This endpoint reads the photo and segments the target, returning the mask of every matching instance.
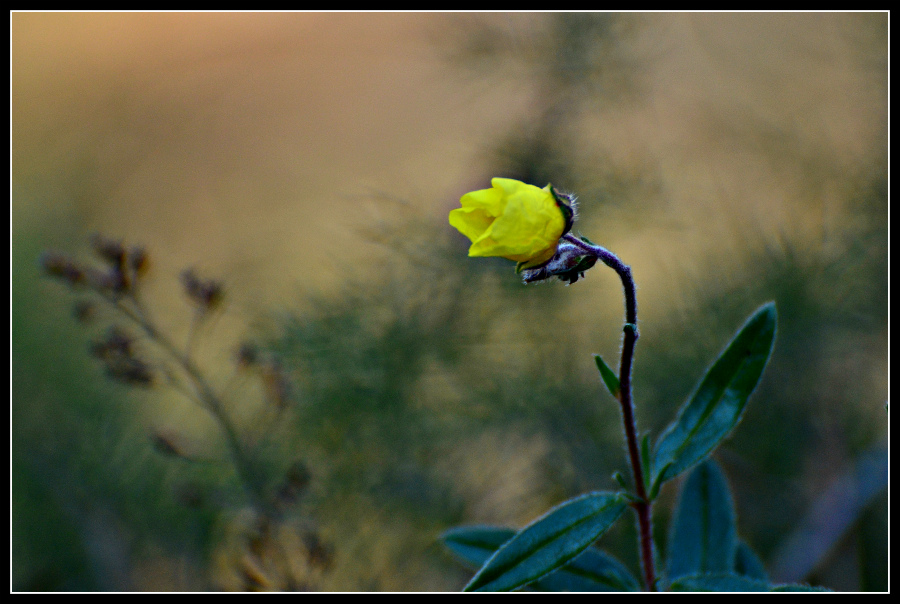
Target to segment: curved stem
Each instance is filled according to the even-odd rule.
[[[620,389],[619,396],[628,453],[631,464],[636,494],[639,500],[632,504],[638,518],[642,564],[646,588],[651,591],[656,591],[654,552],[652,537],[652,504],[646,492],[644,475],[638,443],[637,430],[632,396],[631,377],[635,345],[638,338],[636,289],[630,269],[614,254],[603,247],[590,244],[571,234],[567,234],[562,238],[597,258],[616,272],[622,281],[625,297],[625,313],[624,338],[620,363],[619,380]]]

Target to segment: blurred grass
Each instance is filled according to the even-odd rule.
[[[46,247],[74,250],[95,229],[150,246],[156,277],[149,292],[166,323],[184,330],[183,302],[169,282],[188,263],[225,278],[230,306],[207,343],[214,372],[222,373],[246,322],[291,371],[293,400],[286,419],[264,434],[262,462],[273,475],[302,458],[312,471],[311,493],[303,505],[334,549],[334,563],[320,587],[333,590],[458,590],[469,577],[434,542],[440,531],[459,523],[524,524],[563,498],[591,489],[612,489],[611,472],[625,471],[618,414],[600,385],[590,354],[617,361],[622,309],[618,281],[600,267],[575,286],[521,287],[506,261],[465,258],[466,243],[446,226],[446,214],[460,194],[500,174],[579,193],[582,218],[576,229],[614,251],[635,268],[641,323],[634,378],[640,427],[658,434],[747,314],[767,299],[778,303],[780,325],[773,358],[738,430],[717,455],[736,492],[739,530],[766,562],[830,484],[887,433],[887,15],[846,13],[826,15],[313,15],[12,15],[12,139],[11,374],[12,589],[20,590],[204,589],[234,586],[231,531],[243,522],[240,491],[226,466],[183,466],[154,452],[147,431],[156,425],[189,425],[188,437],[206,446],[208,426],[157,392],[134,394],[106,383],[85,352],[89,335],[68,324],[68,298],[37,276],[37,256]],[[886,590],[886,500],[877,497],[807,579],[838,589]],[[634,527],[623,521],[600,543],[636,569]],[[656,522],[662,552],[672,494],[664,491]],[[236,410],[253,411],[253,389],[236,391]]]

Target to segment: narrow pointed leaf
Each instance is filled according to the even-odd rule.
[[[733,572],[737,540],[734,508],[729,488],[724,476],[712,460],[707,460],[692,471],[684,483],[674,515],[672,535],[669,540],[667,577],[671,580],[690,575]]]
[[[671,465],[671,463],[664,465],[654,480],[649,490],[648,496],[650,501],[654,501],[657,497],[659,493],[663,481],[662,479],[667,470]]]
[[[457,527],[450,529],[441,535],[441,541],[454,555],[470,568],[479,569],[497,550],[501,546],[516,534],[516,530],[506,527],[481,525]]]
[[[764,581],[768,581],[768,575],[762,562],[754,551],[743,541],[739,541],[735,554],[735,560],[734,569],[735,573],[755,579]]]
[[[770,590],[769,583],[730,573],[709,573],[682,577],[671,583],[669,591],[684,592],[766,592]]]
[[[604,492],[595,492],[571,499],[554,508],[518,533],[501,547],[485,564],[466,587],[465,591],[509,591],[526,585],[561,567],[581,553],[615,522],[627,507],[625,498],[620,494]]]
[[[613,591],[640,591],[640,586],[637,580],[622,563],[606,553],[589,547],[565,566],[531,584],[533,588],[544,591],[586,591],[590,592]],[[476,569],[481,567],[496,550],[516,534],[516,530],[506,527],[481,525],[457,527],[449,530],[441,535],[441,540],[448,549],[465,564]]]
[[[661,437],[657,444],[654,457],[654,476],[666,481],[675,477],[704,459],[731,431],[740,420],[748,399],[758,383],[771,353],[776,331],[777,315],[774,303],[770,302],[757,310],[745,324],[709,369],[690,399],[681,409],[678,416]],[[671,464],[667,470],[662,470],[667,464]]]
[[[601,375],[601,377],[608,390],[614,398],[618,398],[620,390],[620,382],[618,377],[614,371],[607,365],[600,355],[594,355],[595,361]]]
[[[588,547],[572,561],[558,570],[545,576],[530,585],[543,591],[564,592],[617,592],[640,591],[641,587],[634,575],[620,562],[608,554],[592,547]]]
[[[784,585],[779,585],[772,587],[770,591],[777,592],[829,592],[833,590],[827,588],[818,586],[813,586],[805,584],[786,584]]]

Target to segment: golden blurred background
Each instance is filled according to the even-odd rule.
[[[790,531],[815,521],[816,497],[886,448],[888,381],[887,274],[887,13],[664,14],[218,13],[11,13],[12,588],[16,590],[180,590],[285,588],[277,583],[247,585],[239,537],[247,512],[227,468],[185,464],[157,456],[146,435],[172,427],[202,455],[217,448],[214,427],[200,410],[163,389],[137,393],[106,382],[86,353],[90,335],[70,320],[72,295],[40,275],[39,254],[47,248],[87,257],[89,234],[98,232],[148,247],[152,270],[144,293],[161,324],[182,339],[190,324],[177,274],[189,266],[225,284],[225,308],[205,327],[196,352],[211,376],[236,394],[235,417],[255,430],[261,392],[246,379],[232,390],[233,354],[242,339],[255,338],[284,359],[295,385],[293,418],[272,431],[274,467],[299,455],[312,470],[311,492],[292,521],[317,524],[331,561],[300,587],[331,590],[449,590],[461,588],[468,576],[435,542],[450,525],[480,522],[522,525],[564,498],[589,489],[614,489],[610,474],[624,467],[616,410],[603,398],[590,353],[617,360],[622,313],[620,288],[613,272],[598,267],[574,285],[520,286],[508,262],[465,258],[467,242],[447,225],[447,213],[466,191],[486,187],[496,174],[578,193],[581,232],[631,264],[637,281],[641,328],[635,379],[640,427],[658,434],[743,318],[768,299],[778,303],[780,325],[772,362],[741,426],[718,457],[735,488],[741,529],[777,579],[817,581],[835,589],[886,589],[886,502],[880,469],[857,477],[876,494],[841,510],[846,519],[805,566],[790,563]],[[601,541],[635,569],[633,531],[626,526]],[[177,501],[186,485],[211,494],[200,508]],[[658,506],[661,552],[672,492]]]

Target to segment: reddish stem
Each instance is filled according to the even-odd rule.
[[[631,379],[635,344],[639,336],[637,321],[636,289],[631,273],[631,269],[614,254],[602,247],[590,244],[568,233],[563,238],[596,257],[618,274],[622,282],[625,295],[625,315],[624,336],[619,375],[619,398],[629,457],[631,464],[636,494],[639,500],[631,504],[638,518],[641,558],[646,590],[656,591],[654,552],[652,537],[652,504],[647,495],[638,443],[636,423],[632,398]]]

